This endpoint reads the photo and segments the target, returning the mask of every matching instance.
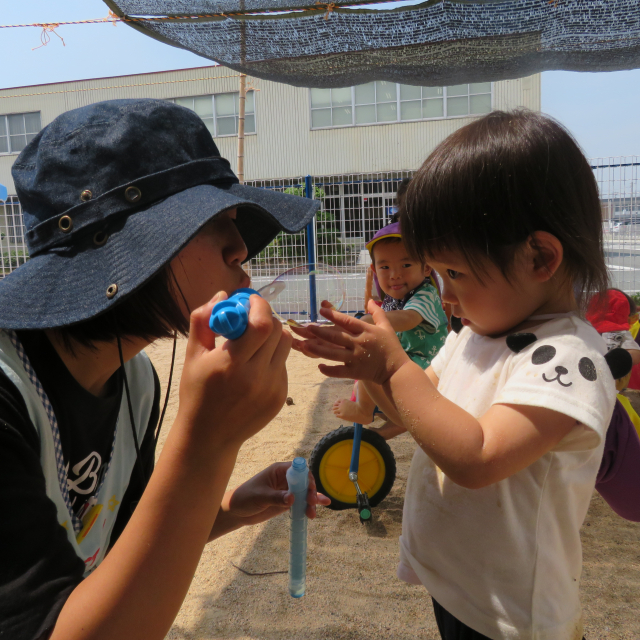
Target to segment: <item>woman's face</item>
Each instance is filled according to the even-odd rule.
[[[240,266],[247,255],[247,248],[235,225],[236,209],[219,214],[210,221],[172,261],[171,266],[177,282],[189,308],[184,310],[184,302],[180,295],[178,301],[187,316],[192,311],[206,303],[219,291],[224,291],[230,295],[235,289],[249,286],[250,279]]]

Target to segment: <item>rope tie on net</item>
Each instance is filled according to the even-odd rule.
[[[329,4],[318,1],[316,4],[326,7],[326,12],[324,16],[324,20],[328,20],[331,12],[336,8],[336,3],[332,2],[328,3]]]
[[[60,26],[60,23],[42,23],[34,25],[35,26],[42,27],[42,31],[40,37],[41,41],[41,45],[31,49],[34,50],[46,46],[50,41],[51,38],[49,34],[52,33],[58,37],[62,42],[63,46],[66,46],[64,40],[64,39],[54,30]]]

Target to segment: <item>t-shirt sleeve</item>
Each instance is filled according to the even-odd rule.
[[[419,313],[425,323],[436,330],[443,324],[446,324],[446,317],[443,312],[441,302],[436,290],[433,286],[429,286],[417,291],[404,306],[402,310],[413,310]]]
[[[596,448],[604,438],[612,414],[615,401],[615,384],[602,353],[604,344],[591,344],[576,335],[564,335],[538,340],[515,356],[512,360],[508,380],[494,399],[493,404],[527,405],[547,408],[574,418],[578,424],[553,450],[558,451],[578,451]]]
[[[40,464],[39,441],[23,400],[18,391],[4,374],[0,372],[0,501],[4,515],[0,520],[0,637],[15,640],[32,640],[41,636],[53,625],[68,596],[82,580],[85,564],[79,559],[68,540],[65,530],[59,525],[55,506],[46,494],[45,481]]]

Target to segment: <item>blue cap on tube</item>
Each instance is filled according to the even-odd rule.
[[[240,337],[244,332],[248,325],[248,314],[250,306],[250,295],[258,293],[250,288],[242,288],[237,290],[226,300],[221,301],[215,304],[212,311],[209,323],[210,329],[216,333],[228,339],[232,340]]]

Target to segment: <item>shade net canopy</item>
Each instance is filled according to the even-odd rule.
[[[127,23],[154,38],[252,76],[298,86],[327,88],[349,86],[380,80],[427,86],[438,86],[516,78],[547,70],[613,71],[640,67],[640,0],[433,0],[409,6],[396,3],[362,4],[338,0],[331,3],[290,0],[104,0],[119,17],[138,19]]]

